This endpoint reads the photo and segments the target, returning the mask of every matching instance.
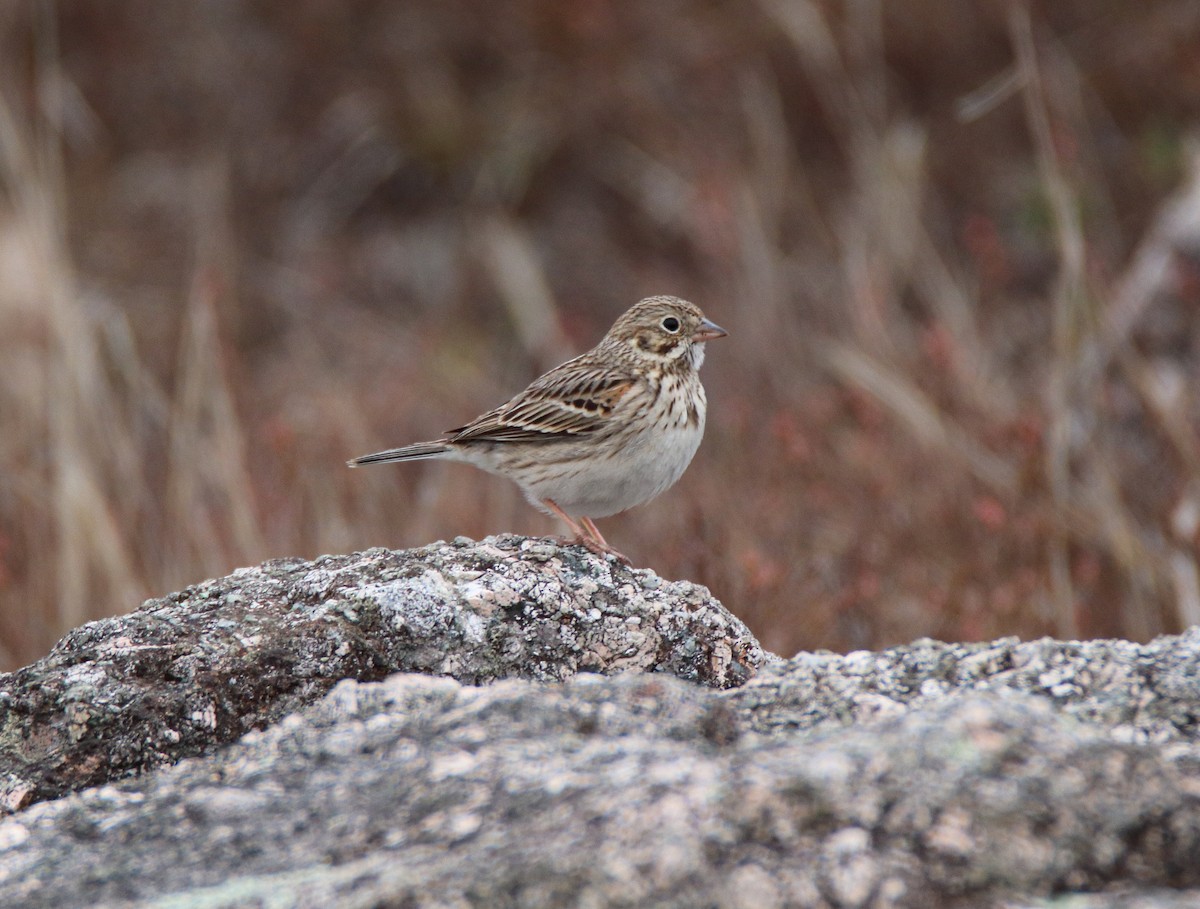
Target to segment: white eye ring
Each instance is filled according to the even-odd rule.
[[[668,316],[663,319],[661,324],[664,330],[673,334],[678,332],[680,328],[680,321],[673,316]]]

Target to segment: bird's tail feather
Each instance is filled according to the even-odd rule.
[[[369,464],[433,458],[441,457],[451,450],[447,444],[440,442],[426,442],[378,452],[351,459],[347,463],[351,468]]]

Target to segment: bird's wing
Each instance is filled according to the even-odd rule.
[[[448,440],[456,443],[465,441],[530,442],[585,437],[604,428],[617,404],[634,386],[637,380],[634,375],[590,368],[586,360],[578,358],[561,365],[533,382],[528,388],[503,405],[448,433]]]

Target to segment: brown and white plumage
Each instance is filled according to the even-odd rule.
[[[564,520],[581,543],[596,551],[621,556],[606,543],[590,519],[614,514],[650,500],[674,484],[689,464],[702,438],[707,400],[697,372],[704,359],[706,341],[726,335],[693,304],[672,296],[645,298],[620,317],[597,347],[547,372],[506,403],[438,439],[355,458],[349,466],[429,458],[459,460],[515,481],[533,505]]]

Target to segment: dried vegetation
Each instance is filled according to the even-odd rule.
[[[1192,0],[1135,3],[718,2],[354,2],[13,0],[0,13],[0,664],[17,665],[42,653],[67,627],[264,557],[422,544],[438,537],[554,530],[505,484],[453,464],[347,472],[345,457],[434,434],[496,403],[566,354],[591,343],[634,298],[658,291],[691,297],[731,332],[704,367],[711,405],[709,437],[681,485],[658,503],[604,523],[613,543],[663,574],[706,582],[772,649],[873,647],[925,635],[974,640],[1002,634],[1147,637],[1200,621],[1200,400],[1200,150],[1200,7]]]

